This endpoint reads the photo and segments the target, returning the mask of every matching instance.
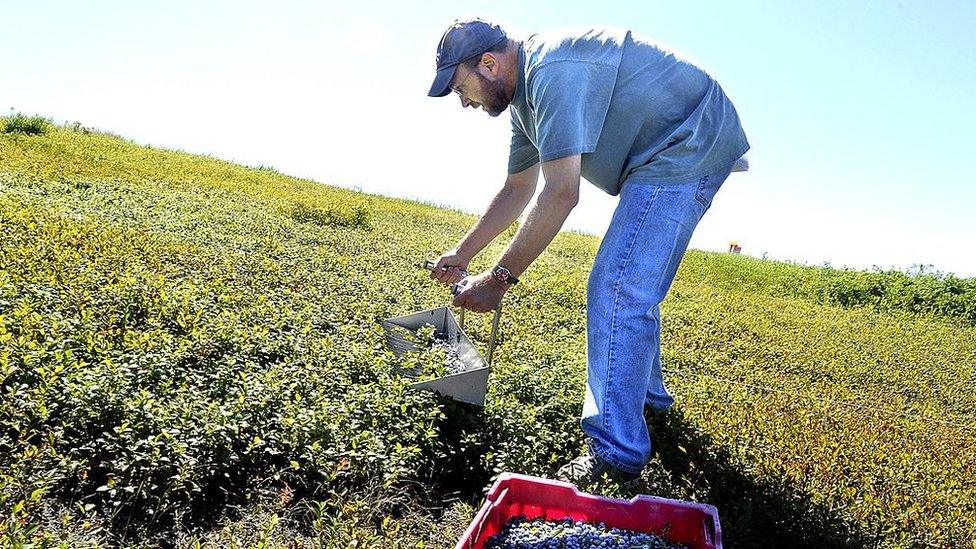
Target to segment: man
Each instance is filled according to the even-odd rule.
[[[494,118],[511,106],[512,136],[507,180],[482,217],[454,248],[440,256],[430,276],[444,283],[457,282],[473,257],[516,220],[534,194],[541,165],[546,183],[530,213],[493,269],[465,279],[453,305],[481,312],[490,311],[554,237],[578,201],[580,176],[620,199],[589,276],[587,294],[587,385],[581,424],[588,441],[588,453],[565,464],[557,474],[562,480],[585,484],[606,474],[624,482],[635,479],[651,456],[651,443],[643,412],[644,406],[665,410],[674,402],[664,386],[661,370],[659,304],[664,299],[695,228],[729,173],[742,164],[749,146],[735,109],[718,84],[704,71],[628,31],[609,27],[535,34],[522,41],[513,40],[497,25],[477,19],[454,22],[443,35],[437,49],[437,73],[428,95],[438,97],[457,93],[463,107],[481,108]]]

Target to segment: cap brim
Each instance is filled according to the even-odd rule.
[[[451,94],[450,83],[456,71],[457,64],[446,66],[437,71],[435,78],[429,91],[428,96],[433,97],[442,97]]]

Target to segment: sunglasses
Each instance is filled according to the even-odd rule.
[[[462,80],[457,87],[451,87],[452,91],[460,96],[464,95],[460,88],[461,88],[474,71],[469,71],[468,73]]]

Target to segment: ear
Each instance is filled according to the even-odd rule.
[[[487,52],[483,54],[481,61],[481,65],[483,65],[488,69],[489,73],[493,75],[497,75],[498,69],[498,63],[496,57],[491,52]]]

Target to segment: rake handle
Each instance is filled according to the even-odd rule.
[[[501,303],[495,308],[492,323],[488,347],[488,353],[487,362],[490,367],[492,364],[493,352],[496,344],[497,334],[500,319],[501,309]],[[465,320],[465,309],[461,308],[460,314],[459,323],[462,330],[464,330]]]
[[[432,271],[435,269],[436,262],[432,260],[426,259],[423,263],[423,268]],[[469,276],[468,270],[464,269],[459,269],[460,273],[465,277]],[[445,266],[440,268],[443,272],[447,270],[452,266]]]
[[[436,263],[434,260],[425,259],[422,266],[426,269],[432,271],[434,270]],[[461,286],[457,283],[453,283],[451,286],[452,295],[458,295],[461,290]],[[469,276],[468,270],[464,269],[459,269],[459,271],[463,277]],[[440,268],[443,272],[447,270],[452,266],[445,266]]]

